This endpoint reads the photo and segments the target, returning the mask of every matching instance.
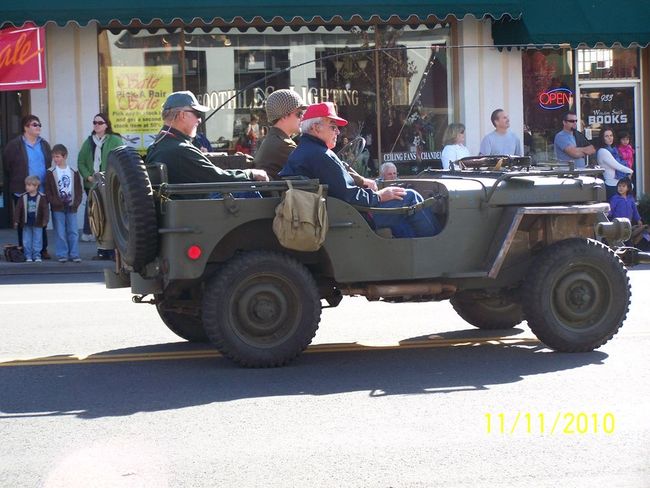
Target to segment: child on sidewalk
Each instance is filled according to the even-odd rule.
[[[38,191],[40,184],[40,177],[33,175],[25,177],[25,187],[26,191],[18,197],[14,217],[14,227],[18,228],[20,225],[23,229],[23,245],[26,262],[42,262],[41,250],[43,246],[42,238],[43,234],[43,230],[47,225],[49,218],[49,211],[46,196]]]
[[[64,263],[69,260],[75,262],[82,262],[79,255],[77,210],[82,200],[83,193],[81,177],[78,172],[67,165],[68,150],[63,144],[56,144],[52,149],[52,157],[54,164],[47,172],[45,185],[46,195],[51,207],[53,223],[56,234],[56,241],[55,250],[59,262]]]
[[[642,224],[641,218],[634,197],[631,193],[632,185],[629,178],[623,178],[618,181],[617,188],[617,194],[613,195],[610,200],[610,209],[609,218],[615,218],[619,217],[628,218],[633,225]]]
[[[621,131],[619,134],[619,144],[618,148],[617,148],[621,158],[629,168],[634,169],[634,156],[635,152],[634,148],[630,144],[630,138],[629,133],[625,131]]]

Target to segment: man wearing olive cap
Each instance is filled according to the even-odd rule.
[[[388,186],[377,191],[359,186],[347,170],[344,164],[332,150],[336,145],[339,129],[349,123],[337,115],[333,102],[323,102],[310,105],[304,114],[301,126],[302,134],[296,150],[291,153],[285,166],[280,173],[280,177],[289,176],[303,176],[314,179],[318,179],[320,183],[328,185],[328,195],[345,201],[352,205],[366,207],[396,208],[414,205],[423,201],[422,196],[416,191],[395,186]],[[428,237],[439,233],[440,227],[435,217],[429,209],[422,209],[410,215],[402,214],[397,215],[375,212],[373,218],[376,228],[390,228],[394,237]]]
[[[164,125],[153,144],[148,148],[146,163],[164,163],[167,168],[169,183],[225,182],[232,181],[248,181],[253,180],[268,181],[268,177],[265,171],[259,169],[239,170],[224,170],[214,165],[192,142],[203,117],[209,108],[199,104],[193,93],[189,91],[181,91],[170,94],[163,105],[162,114]]]

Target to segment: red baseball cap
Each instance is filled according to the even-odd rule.
[[[322,117],[326,117],[334,120],[337,126],[346,126],[348,123],[348,121],[338,116],[336,112],[334,104],[331,102],[322,102],[314,104],[308,106],[303,116],[303,120]]]

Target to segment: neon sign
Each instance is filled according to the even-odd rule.
[[[573,95],[572,91],[566,88],[557,88],[548,91],[542,92],[538,97],[539,104],[542,109],[549,110],[556,110],[570,106]]]

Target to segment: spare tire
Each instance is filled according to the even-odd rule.
[[[130,266],[137,272],[141,270],[156,257],[158,250],[158,231],[156,209],[152,186],[147,173],[145,165],[140,155],[132,147],[122,146],[115,149],[109,153],[106,174],[106,215],[112,229],[115,246],[118,250],[121,258],[126,265]]]

